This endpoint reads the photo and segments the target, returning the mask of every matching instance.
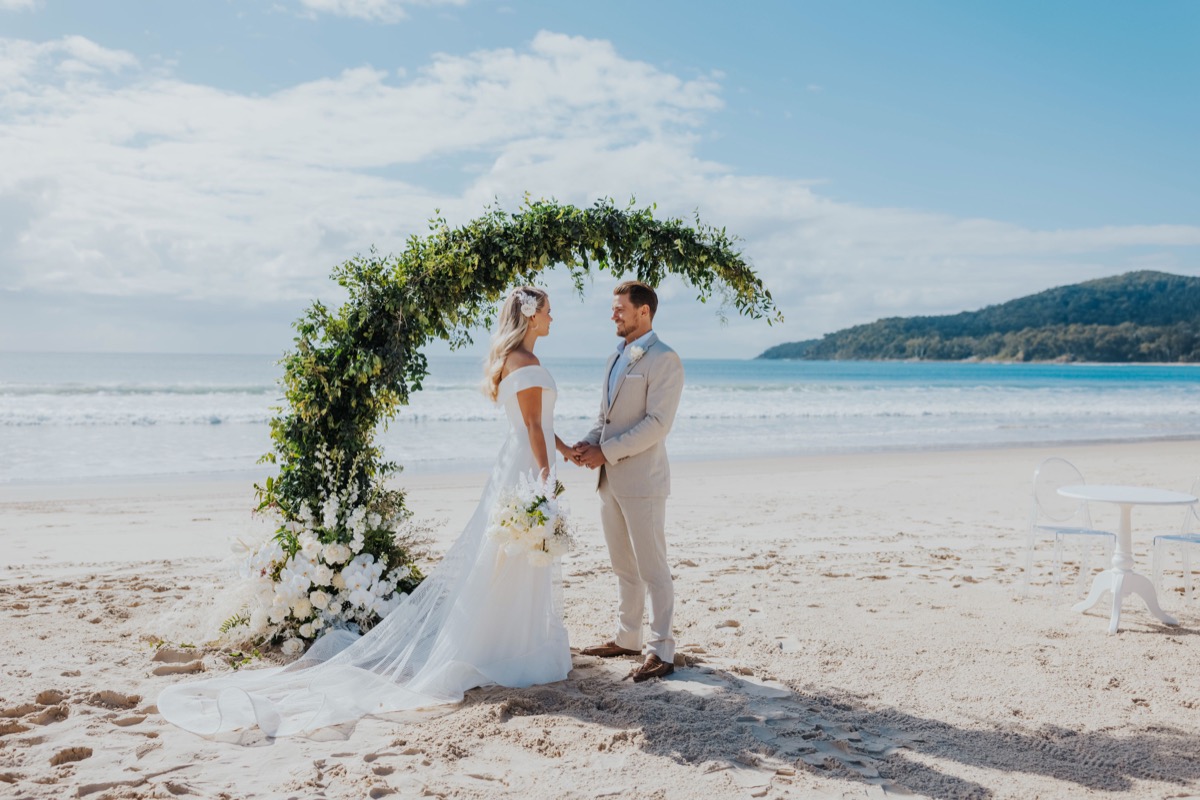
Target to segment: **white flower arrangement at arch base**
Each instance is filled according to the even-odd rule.
[[[246,581],[241,588],[240,609],[222,627],[222,633],[232,637],[281,643],[285,655],[297,655],[310,643],[332,628],[360,633],[395,609],[422,577],[414,564],[403,564],[389,570],[388,563],[363,550],[368,536],[384,532],[393,537],[406,522],[403,518],[384,519],[382,515],[356,503],[358,497],[348,492],[340,496],[330,492],[318,513],[303,508],[298,522],[287,522],[265,542],[232,541],[232,550],[242,557],[238,573]],[[417,540],[411,533],[401,538]]]
[[[397,590],[411,572],[411,567],[390,571],[370,553],[355,553],[354,547],[338,543],[321,544],[314,530],[304,529],[297,534],[302,549],[289,557],[277,538],[269,539],[256,547],[239,542],[237,546],[245,555],[239,573],[247,582],[248,595],[232,629],[235,634],[270,640],[282,640],[283,653],[295,656],[309,643],[330,629],[343,629],[360,633],[369,619],[384,617],[400,604],[403,594]]]
[[[564,489],[560,481],[542,481],[530,474],[523,475],[517,485],[501,492],[490,514],[487,535],[510,556],[525,555],[533,566],[549,566],[554,560],[570,551],[574,544],[567,507],[557,499]]]

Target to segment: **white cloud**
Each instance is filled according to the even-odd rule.
[[[1042,231],[993,220],[962,219],[902,208],[873,208],[832,201],[807,182],[744,174],[696,155],[707,118],[724,104],[716,75],[683,78],[622,56],[607,42],[542,32],[527,47],[439,56],[409,76],[365,66],[261,96],[218,90],[143,68],[134,56],[75,36],[44,43],[0,39],[0,278],[9,298],[100,296],[196,309],[234,303],[252,317],[254,303],[291,304],[330,293],[329,267],[374,244],[395,251],[438,208],[454,223],[470,219],[495,197],[514,207],[525,192],[585,205],[602,196],[658,203],[660,212],[690,217],[692,212],[743,237],[747,252],[790,320],[780,331],[740,321],[718,330],[709,307],[694,307],[679,286],[665,290],[681,307],[671,321],[698,353],[750,355],[780,340],[803,338],[884,315],[958,311],[1060,284],[1159,263],[1200,248],[1200,226],[1141,225]],[[602,322],[602,291],[586,312]]]
[[[107,73],[116,73],[139,65],[138,59],[126,51],[105,48],[81,36],[66,36],[59,39],[42,43],[0,38],[0,87],[0,111],[7,111],[16,104],[21,104],[37,99],[21,91],[32,83],[36,84],[38,94],[47,94],[55,82],[55,77],[73,77],[78,79],[88,75],[97,76]]]
[[[458,6],[465,5],[468,0],[300,0],[300,5],[313,14],[322,13],[388,23],[398,22],[408,17],[407,9],[416,6],[428,7],[450,5]]]
[[[31,10],[36,8],[41,4],[39,0],[0,0],[0,11],[18,11]]]

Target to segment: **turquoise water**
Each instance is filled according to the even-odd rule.
[[[920,362],[802,362],[691,359],[685,362],[687,385],[668,448],[676,459],[703,459],[899,449],[925,449],[1200,436],[1200,368],[1186,366],[1015,364]],[[274,356],[160,355],[0,354],[0,482],[249,471],[269,445],[267,424],[279,399]],[[434,358],[426,386],[379,437],[389,456],[415,471],[472,470],[488,464],[504,433],[504,422],[478,391],[479,363],[473,358]],[[557,429],[566,440],[582,437],[597,412],[604,359],[550,359],[544,361],[558,382]]]

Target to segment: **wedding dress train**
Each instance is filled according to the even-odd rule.
[[[572,666],[556,568],[533,566],[525,556],[509,557],[485,535],[489,513],[499,491],[516,484],[521,476],[537,469],[515,395],[526,388],[542,387],[542,414],[550,464],[554,463],[553,413],[557,388],[547,369],[534,365],[515,370],[501,381],[497,400],[505,408],[510,429],[473,516],[432,574],[376,627],[361,637],[337,630],[318,639],[305,655],[288,667],[241,671],[169,687],[160,694],[157,707],[167,720],[197,734],[212,736],[258,725],[267,736],[285,737],[370,716],[460,701],[467,689],[488,684],[521,687],[563,680]]]

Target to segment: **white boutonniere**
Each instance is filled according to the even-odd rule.
[[[631,346],[629,353],[629,362],[630,366],[636,364],[644,355],[646,351],[642,346]]]

